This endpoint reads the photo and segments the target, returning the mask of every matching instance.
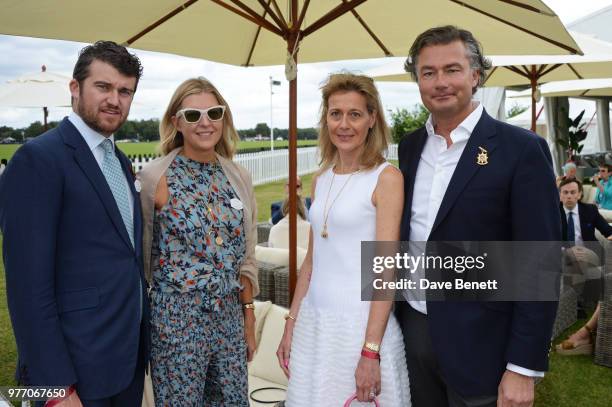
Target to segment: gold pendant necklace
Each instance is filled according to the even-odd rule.
[[[219,246],[223,245],[224,239],[219,235],[219,231],[217,227],[217,231],[216,236],[214,239],[215,243]],[[213,215],[213,213],[211,208],[207,203],[206,207],[207,207],[208,214]],[[208,231],[208,235],[212,238],[212,236],[214,231],[211,225],[211,229]],[[211,219],[211,223],[213,218],[212,216],[208,218]],[[220,214],[220,209],[219,212]]]
[[[207,233],[210,238],[213,239],[213,234],[217,236],[214,237],[214,242],[220,247],[224,242],[223,238],[221,237],[219,231],[220,229],[217,225],[216,229],[213,225],[213,223],[219,223],[219,218],[221,211],[220,204],[217,205],[217,211],[219,216],[217,216],[217,221],[215,221],[215,217],[213,211],[211,207],[212,203],[211,201],[213,186],[216,180],[216,162],[213,163],[211,182],[208,193],[206,204],[206,217],[210,220],[211,224],[210,228]],[[187,167],[193,178],[197,183],[197,179],[191,168]]]
[[[336,201],[339,197],[350,180],[355,173],[359,172],[359,170],[351,173],[340,189],[328,208],[327,206],[334,181],[336,175],[332,167],[332,180],[331,180],[324,207],[324,220],[323,227],[321,233],[321,237],[325,239],[328,238],[329,234],[327,228],[328,219],[331,209]]]

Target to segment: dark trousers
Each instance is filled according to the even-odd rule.
[[[396,314],[403,333],[407,362],[409,373],[412,407],[496,407],[497,395],[488,395],[465,398],[445,383],[434,349],[432,345],[427,316],[417,311],[406,302],[396,303]]]

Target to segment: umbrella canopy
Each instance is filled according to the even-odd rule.
[[[587,79],[552,82],[547,83],[540,86],[540,95],[544,97],[561,97],[565,96],[570,97],[612,97],[612,78],[605,78],[601,79]],[[527,97],[531,95],[531,90],[526,90],[510,96],[514,98]]]
[[[0,33],[7,34],[90,42],[100,39],[107,39],[136,48],[177,54],[243,66],[285,64],[289,86],[289,177],[290,203],[290,291],[292,295],[296,280],[296,208],[297,142],[296,135],[297,69],[298,53],[301,62],[314,62],[399,55],[406,55],[410,44],[417,34],[432,26],[454,24],[471,29],[490,52],[509,54],[567,54],[581,53],[577,45],[553,11],[540,0],[431,0],[424,2],[401,0],[341,0],[331,1],[287,0],[114,0],[92,2],[64,0],[23,0],[4,4],[0,20]]]
[[[553,11],[540,0],[432,0],[425,2],[402,0],[338,0],[334,1],[284,0],[143,0],[91,2],[75,2],[71,0],[23,0],[4,4],[0,19],[0,32],[6,34],[89,42],[106,38],[135,48],[176,54],[238,65],[272,65],[285,63],[287,45],[284,35],[293,28],[301,30],[300,62],[314,62],[407,54],[409,46],[417,34],[435,25],[452,24],[470,29],[483,43],[489,53],[506,54],[543,54],[580,53],[577,45]],[[298,18],[291,19],[293,5]]]
[[[13,107],[42,108],[44,112],[44,127],[47,128],[48,107],[70,107],[70,94],[69,87],[70,77],[59,74],[51,73],[46,71],[46,67],[43,64],[41,72],[24,75],[16,79],[12,80],[0,85],[0,107]]]
[[[486,78],[485,86],[530,86],[529,94],[533,94],[533,101],[537,99],[536,90],[538,85],[545,82],[576,79],[595,78],[604,78],[609,76],[612,71],[612,44],[580,33],[570,32],[579,45],[585,55],[494,55],[490,57],[493,65]],[[367,72],[378,81],[411,81],[412,79],[409,74],[403,71],[403,60],[394,60],[388,64]],[[535,103],[532,102],[532,130],[535,130]]]

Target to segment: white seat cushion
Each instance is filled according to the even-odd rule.
[[[273,304],[268,312],[257,351],[252,361],[249,365],[249,374],[253,375],[266,380],[286,386],[288,381],[278,362],[276,352],[284,331],[285,322],[284,317],[288,309]]]
[[[289,249],[267,247],[263,246],[256,245],[255,250],[255,256],[256,260],[263,262],[281,266],[288,266],[289,260]],[[306,255],[306,250],[297,247],[297,266],[299,270],[303,261]]]

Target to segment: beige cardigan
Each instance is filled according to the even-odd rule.
[[[217,154],[219,162],[231,185],[244,206],[244,227],[246,239],[246,257],[240,268],[240,276],[244,275],[251,281],[253,289],[253,296],[257,295],[259,291],[255,258],[255,246],[257,242],[257,207],[250,175],[246,169],[240,165]],[[153,228],[155,208],[155,195],[159,181],[176,156],[183,148],[178,147],[166,155],[155,160],[145,166],[137,175],[142,187],[140,195],[143,213],[143,252],[145,276],[150,285],[152,279],[151,256],[153,237]]]

